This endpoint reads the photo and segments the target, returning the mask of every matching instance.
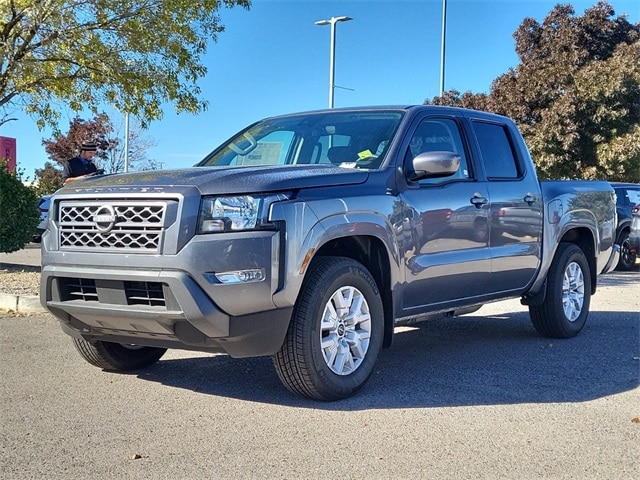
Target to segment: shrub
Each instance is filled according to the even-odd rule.
[[[20,173],[9,172],[5,161],[0,161],[0,252],[9,253],[22,249],[32,239],[40,220],[40,215],[37,209],[38,198],[33,190],[21,182]]]

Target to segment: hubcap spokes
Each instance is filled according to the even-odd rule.
[[[582,311],[584,299],[584,281],[582,269],[577,263],[573,262],[568,265],[563,278],[563,295],[562,293],[563,308],[567,319],[572,322],[576,321]]]
[[[368,304],[363,294],[354,287],[345,286],[334,292],[326,305],[322,317],[320,338],[323,357],[328,367],[335,373],[339,375],[348,375],[352,373],[360,366],[366,355],[369,345],[371,330],[371,318]]]

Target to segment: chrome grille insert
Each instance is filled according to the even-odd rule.
[[[84,202],[74,201],[62,201],[59,208],[58,223],[60,238],[60,248],[78,250],[96,249],[116,251],[134,251],[157,254],[160,250],[162,234],[166,227],[165,223],[168,201],[151,201],[137,200],[125,201],[105,200],[97,201],[93,200]]]

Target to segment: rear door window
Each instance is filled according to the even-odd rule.
[[[520,170],[516,156],[506,126],[497,124],[478,121],[474,121],[473,124],[488,179],[514,179],[520,177]]]

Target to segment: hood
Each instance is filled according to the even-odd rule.
[[[76,191],[86,188],[91,189],[106,187],[145,187],[169,189],[184,187],[196,187],[203,195],[269,192],[328,186],[340,186],[364,183],[369,175],[368,171],[324,165],[320,166],[297,166],[199,167],[175,170],[156,170],[123,174],[112,174],[75,182],[62,190],[72,189]]]

